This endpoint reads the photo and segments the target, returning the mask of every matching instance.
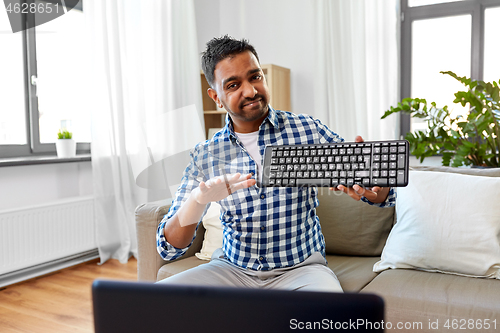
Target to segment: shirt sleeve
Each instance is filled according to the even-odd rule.
[[[329,142],[344,142],[344,139],[327,127],[326,125],[322,124],[320,120],[314,119],[316,126],[321,137],[322,137]],[[395,206],[396,200],[396,194],[395,189],[391,188],[385,201],[381,203],[374,203],[370,201],[365,197],[362,197],[361,200],[371,205],[380,207],[382,208]]]
[[[200,182],[206,180],[203,174],[197,165],[198,158],[196,153],[194,153],[195,149],[190,152],[191,161],[184,171],[181,182],[175,194],[175,198],[172,202],[172,204],[168,212],[164,217],[158,226],[156,238],[157,244],[157,251],[164,260],[169,261],[174,260],[184,255],[190,246],[191,246],[196,235],[196,230],[194,233],[190,244],[184,248],[176,248],[167,241],[164,235],[164,228],[167,222],[179,209],[188,198],[192,190],[199,186]],[[208,208],[208,204],[206,209],[197,225],[196,229],[197,230],[200,223]]]
[[[319,119],[312,118],[317,129],[318,133],[321,138],[327,142],[332,143],[339,143],[344,142],[344,140],[341,136],[334,132],[327,126],[322,123]]]
[[[394,188],[390,188],[388,195],[385,201],[381,203],[374,203],[370,201],[365,197],[364,196],[360,199],[363,201],[369,204],[370,205],[377,206],[383,208],[391,207],[395,206],[396,202],[396,190],[395,192]]]

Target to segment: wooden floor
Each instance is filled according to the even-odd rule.
[[[98,265],[96,260],[73,267],[42,277],[4,288],[0,290],[0,332],[4,333],[11,332],[27,332],[31,333],[46,332],[54,333],[63,332],[68,333],[93,332],[93,324],[91,290],[91,283],[98,278],[125,280],[137,280],[137,259],[131,258],[127,264],[122,264],[115,260],[110,260],[102,265]]]

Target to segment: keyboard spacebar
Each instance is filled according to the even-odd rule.
[[[297,179],[296,182],[296,186],[307,185],[313,186],[315,185],[321,187],[329,187],[331,183],[331,179]]]

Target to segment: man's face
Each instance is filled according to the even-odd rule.
[[[246,133],[257,131],[264,118],[267,116],[268,110],[269,93],[266,81],[262,70],[255,56],[250,51],[246,51],[224,59],[217,64],[214,73],[214,83],[215,89],[209,89],[208,92],[211,98],[221,107],[223,106],[229,113],[233,121],[234,131],[242,133]]]

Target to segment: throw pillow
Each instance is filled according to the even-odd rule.
[[[369,256],[380,256],[394,222],[395,212],[394,207],[386,208],[381,208],[376,206],[372,206],[364,202],[354,200],[342,192],[332,191],[327,188],[318,188],[318,195],[319,205],[315,210],[320,220],[322,231],[325,238],[326,248],[326,253],[336,255]]]
[[[205,215],[202,222],[205,229],[205,233],[203,241],[202,247],[199,253],[195,253],[196,257],[203,260],[210,260],[213,252],[218,248],[222,247],[222,228],[220,218],[220,212],[221,206],[217,203],[213,202],[210,206]]]
[[[492,177],[500,177],[500,168],[480,168],[458,167],[436,166],[411,166],[409,170],[420,171],[431,171],[452,173],[456,173],[470,175]]]
[[[410,182],[407,187],[399,188],[396,208],[397,222],[390,234],[382,253],[381,260],[375,264],[373,270],[379,272],[388,269],[403,268],[479,277],[500,278],[500,208],[498,204],[500,197],[500,178],[428,171],[410,171]]]

